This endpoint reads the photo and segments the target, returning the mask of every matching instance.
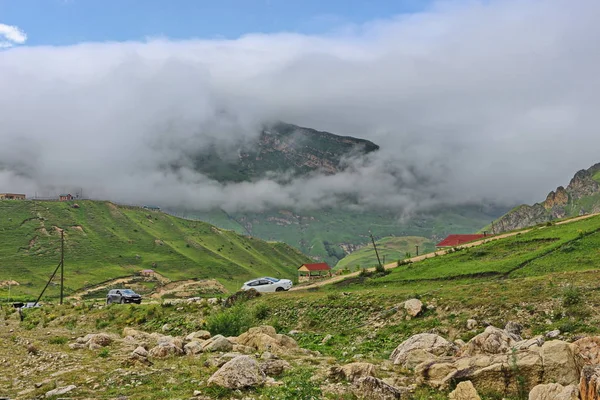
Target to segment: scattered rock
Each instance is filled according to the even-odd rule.
[[[191,355],[195,355],[203,352],[202,343],[202,342],[194,340],[184,345],[184,350],[185,354]]]
[[[268,359],[261,362],[260,367],[264,374],[268,376],[278,376],[282,374],[286,370],[290,369],[291,365],[287,361],[278,359]]]
[[[405,388],[397,388],[387,384],[378,378],[368,376],[359,379],[355,384],[353,392],[354,391],[355,395],[361,399],[376,400],[391,400],[408,398],[409,390]]]
[[[221,335],[217,335],[203,342],[202,343],[202,352],[227,352],[233,350],[233,345],[228,339]]]
[[[529,400],[579,400],[579,389],[574,385],[563,386],[563,385],[556,383],[552,383],[548,384],[541,384],[534,387],[529,394]]]
[[[167,332],[171,330],[172,329],[171,325],[167,323],[168,324],[164,324],[161,329],[163,332]]]
[[[484,332],[472,338],[461,351],[461,354],[467,356],[471,356],[479,354],[499,354],[508,353],[515,344],[516,342],[513,336],[503,330],[489,325]]]
[[[575,356],[577,362],[579,367],[583,367],[585,365],[600,365],[600,337],[594,336],[596,337],[585,337],[578,340],[573,343]]]
[[[57,388],[49,391],[45,393],[45,397],[48,398],[54,396],[62,395],[70,392],[75,389],[76,389],[76,385],[69,385],[69,386]]]
[[[257,361],[249,356],[245,355],[241,355],[229,361],[225,364],[209,378],[208,383],[231,389],[239,389],[261,385],[265,382],[266,378]]]
[[[404,302],[404,307],[406,310],[408,315],[412,317],[416,317],[417,316],[422,312],[423,304],[420,300],[416,299],[410,299]]]
[[[555,330],[553,330],[546,333],[546,338],[553,339],[558,337],[561,333],[561,331],[557,329]]]
[[[396,365],[400,364],[406,368],[412,368],[421,363],[421,362],[434,360],[436,356],[453,355],[458,351],[457,346],[438,335],[427,333],[414,335],[399,345],[392,353],[390,358]]]
[[[522,340],[521,336],[523,328],[523,326],[519,323],[511,321],[509,321],[506,325],[504,329],[508,334],[516,336],[514,338],[515,341],[520,341]]]
[[[325,336],[321,342],[321,344],[325,345],[326,344],[333,339],[333,336],[330,334],[329,334]]]
[[[516,350],[526,350],[534,346],[541,347],[544,343],[545,341],[543,336],[537,336],[535,337],[530,339],[519,341],[512,347]]]
[[[328,375],[329,378],[333,380],[346,380],[349,382],[354,382],[361,378],[368,376],[376,377],[376,373],[377,369],[375,365],[370,363],[362,362],[355,362],[357,363],[352,363],[342,366],[335,366],[330,368]]]
[[[270,326],[258,326],[260,327],[250,328],[249,330],[238,337],[238,344],[254,348],[254,349],[262,352],[265,351],[269,351],[276,354],[283,354],[287,353],[291,350],[299,349],[297,342],[289,336],[277,334],[274,328]]]
[[[481,399],[471,381],[461,381],[456,387],[454,391],[449,394],[449,400],[481,400]]]
[[[132,353],[132,355],[135,355],[140,357],[144,357],[144,358],[148,357],[149,353],[144,347],[138,346]]]
[[[600,366],[596,365],[592,366],[584,366],[581,372],[581,377],[579,386],[580,398],[582,400],[600,400]]]
[[[183,350],[181,348],[170,342],[161,342],[156,346],[149,350],[149,356],[157,358],[164,358],[173,355],[179,355],[183,354]]]
[[[189,341],[200,340],[205,340],[210,339],[211,335],[210,332],[209,332],[205,330],[201,330],[201,331],[192,332],[185,337],[185,340],[189,342]]]
[[[466,322],[466,328],[470,330],[477,328],[478,324],[478,322],[474,319],[468,319]]]

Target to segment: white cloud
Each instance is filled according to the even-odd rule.
[[[248,35],[236,40],[150,41],[143,43],[91,43],[65,47],[26,47],[11,49],[0,56],[0,170],[0,189],[44,192],[82,186],[85,193],[119,201],[202,208],[221,206],[230,209],[259,209],[272,206],[303,207],[338,204],[341,198],[351,197],[368,206],[381,205],[412,209],[438,204],[493,199],[507,202],[543,200],[548,191],[568,181],[575,171],[599,161],[598,110],[600,106],[600,28],[594,16],[600,15],[600,3],[595,0],[545,0],[495,0],[483,2],[465,1],[444,2],[425,12],[372,23],[333,34],[317,36],[292,34]],[[185,160],[187,154],[217,140],[228,142],[242,135],[255,135],[259,122],[274,119],[372,140],[381,146],[379,154],[366,161],[356,161],[348,172],[333,176],[316,175],[283,184],[271,179],[231,185],[214,182],[189,168],[167,173],[160,167]]]
[[[14,46],[16,44],[21,44],[25,43],[27,39],[27,35],[22,30],[15,26],[8,25],[0,23],[0,48],[6,48]]]

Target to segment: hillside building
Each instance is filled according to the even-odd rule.
[[[24,200],[26,199],[26,195],[24,194],[4,193],[0,193],[0,200]]]
[[[326,263],[313,263],[309,264],[302,264],[298,269],[298,281],[301,282],[308,281],[314,279],[318,279],[332,276],[331,271],[331,267]]]
[[[74,199],[74,198],[75,197],[70,194],[60,194],[59,197],[59,201],[70,201]]]
[[[447,237],[436,245],[437,250],[438,249],[451,248],[474,241],[482,239],[486,237],[486,234],[452,234]]]

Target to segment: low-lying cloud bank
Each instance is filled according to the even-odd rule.
[[[0,52],[0,192],[53,193],[82,187],[84,195],[116,201],[198,209],[257,210],[273,207],[310,208],[336,204],[351,197],[359,206],[392,206],[405,211],[469,201],[526,202],[540,200],[548,190],[567,182],[575,171],[599,161],[598,110],[600,106],[600,28],[595,17],[600,14],[600,3],[592,0],[569,1],[565,0],[494,0],[488,2],[446,1],[424,12],[371,23],[320,36],[293,34],[251,34],[235,40],[150,41],[143,43],[89,43],[65,47],[18,47]],[[317,174],[282,184],[274,178],[239,184],[219,184],[187,167],[170,173],[161,166],[177,163],[192,151],[216,142],[224,148],[237,140],[257,137],[262,122],[275,120],[369,139],[382,146],[378,154],[353,162],[348,171],[332,176]]]

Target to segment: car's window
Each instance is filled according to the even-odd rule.
[[[259,283],[259,281],[252,281],[248,283],[248,286],[257,286]]]
[[[266,279],[274,283],[279,282],[280,280],[275,278],[270,277],[266,278]]]
[[[259,281],[259,285],[267,285],[272,283],[271,281],[264,279]]]
[[[121,293],[124,294],[129,295],[134,294],[136,293],[132,290],[126,289],[127,290],[122,290]]]

